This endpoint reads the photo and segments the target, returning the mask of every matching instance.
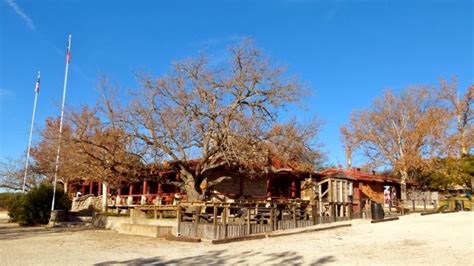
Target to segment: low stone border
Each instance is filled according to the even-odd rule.
[[[393,218],[389,218],[377,220],[372,220],[371,223],[377,223],[390,221],[399,220],[399,217],[391,217]]]
[[[172,241],[185,242],[189,242],[196,243],[201,242],[201,240],[200,238],[196,238],[181,236],[168,235],[164,238],[167,240]]]
[[[421,216],[430,215],[434,214],[438,214],[442,212],[422,212],[424,213],[420,213]]]
[[[442,213],[455,213],[460,211],[458,210],[454,210],[450,211],[442,211]]]
[[[350,227],[353,225],[351,224],[343,224],[339,225],[336,225],[324,227],[316,228],[311,228],[305,229],[301,231],[293,232],[281,232],[268,234],[267,237],[275,237],[291,235],[305,233],[312,232],[330,230],[345,227]]]

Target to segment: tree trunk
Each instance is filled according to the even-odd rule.
[[[106,182],[102,182],[102,212],[107,212],[107,195],[108,197],[107,192],[107,188],[108,186]]]
[[[401,189],[401,199],[404,203],[405,202],[407,198],[406,184],[407,178],[408,180],[408,175],[407,171],[403,170],[400,170],[401,178],[401,183],[400,181]]]
[[[200,192],[198,190],[193,174],[184,169],[180,169],[180,176],[184,183],[184,188],[185,188],[188,201],[198,201],[202,199]]]
[[[466,143],[465,131],[463,128],[460,133],[460,152],[461,154],[459,155],[461,159],[463,156],[468,154],[468,151]]]
[[[352,167],[352,150],[348,148],[346,148],[346,168],[349,169]]]

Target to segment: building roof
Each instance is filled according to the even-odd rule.
[[[400,184],[400,179],[395,178],[382,175],[377,175],[375,172],[369,173],[363,171],[359,168],[346,169],[338,168],[331,168],[323,171],[320,174],[325,177],[335,176],[336,177],[340,177],[353,180],[367,182],[374,182],[387,183]],[[413,182],[406,182],[409,184],[413,184]]]

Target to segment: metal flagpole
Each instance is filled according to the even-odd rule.
[[[57,179],[57,175],[59,166],[60,146],[61,148],[62,130],[63,122],[64,110],[67,84],[68,70],[70,59],[71,38],[71,34],[70,33],[68,40],[68,44],[66,56],[66,60],[65,73],[64,80],[63,93],[61,111],[60,121],[59,136],[58,146],[56,159],[55,170],[53,186],[53,194],[51,210],[53,211],[54,209],[55,201],[56,189]]]
[[[29,157],[32,139],[32,135],[34,123],[36,107],[37,103],[37,99],[39,91],[40,83],[40,71],[38,71],[36,83],[35,81],[35,95],[33,109],[29,138],[28,147],[26,158],[25,167],[24,177],[22,189],[22,192],[25,192],[26,182],[28,170]]]

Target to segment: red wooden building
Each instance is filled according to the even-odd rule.
[[[286,170],[268,174],[250,174],[246,172],[226,167],[222,167],[210,171],[207,175],[208,180],[212,181],[222,176],[230,176],[231,178],[223,181],[209,189],[222,198],[233,199],[295,199],[301,197],[301,183],[313,173],[310,172],[298,171],[285,168]],[[137,181],[128,183],[124,182],[120,185],[116,185],[117,188],[108,188],[109,204],[121,205],[156,204],[157,202],[165,205],[173,203],[175,199],[186,200],[186,195],[176,186],[170,181],[181,182],[178,172],[170,170],[161,170],[155,175],[151,175],[141,178]],[[75,196],[79,192],[83,195],[92,194],[96,196],[102,195],[102,185],[100,182],[79,180],[79,181],[69,183],[68,190],[70,195]]]
[[[401,187],[399,179],[377,174],[374,170],[370,173],[364,172],[359,168],[346,169],[338,168],[331,168],[319,173],[323,178],[336,175],[343,178],[347,178],[348,180],[352,180],[353,186],[353,195],[352,193],[353,209],[354,212],[359,212],[369,200],[373,202],[384,203],[384,191],[386,187],[388,187],[395,192],[391,200],[396,200],[401,198]],[[414,182],[409,181],[407,184],[407,188],[415,185]]]

